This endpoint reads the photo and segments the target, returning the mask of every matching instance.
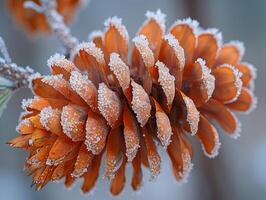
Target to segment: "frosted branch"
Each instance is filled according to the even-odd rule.
[[[69,54],[75,47],[78,43],[78,41],[75,37],[71,35],[70,30],[65,24],[64,21],[63,17],[57,12],[56,7],[57,9],[57,4],[55,0],[41,0],[41,6],[35,4],[34,2],[30,1],[25,2],[24,7],[33,9],[37,12],[39,12],[43,13],[46,17],[51,29],[58,39],[63,45],[66,49]]]
[[[34,74],[34,70],[29,67],[24,68],[19,66],[11,61],[10,57],[4,42],[2,38],[0,36],[0,45],[1,53],[3,54],[3,58],[0,57],[0,77],[3,77],[8,79],[13,82],[12,86],[6,86],[6,88],[13,90],[24,87],[28,87],[29,83],[29,77]],[[5,87],[3,86],[1,85],[1,87]]]
[[[28,1],[24,2],[24,8],[30,9],[34,10],[39,13],[43,13],[43,8],[34,2],[32,1]]]

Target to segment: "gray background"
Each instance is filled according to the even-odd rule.
[[[265,131],[266,99],[265,95],[266,73],[265,65],[266,41],[266,0],[194,0],[188,1],[174,0],[93,0],[88,7],[82,10],[71,25],[73,34],[81,40],[86,40],[88,33],[95,29],[103,29],[103,21],[110,16],[117,15],[123,18],[123,22],[127,27],[132,38],[143,21],[146,10],[155,10],[159,8],[167,14],[167,23],[168,27],[176,18],[183,18],[191,15],[202,21],[205,27],[216,27],[222,31],[224,40],[238,39],[245,42],[246,50],[245,60],[254,64],[258,70],[258,78],[256,82],[256,92],[259,102],[257,109],[248,116],[244,115],[239,116],[242,123],[242,136],[237,140],[232,140],[224,134],[220,134],[222,144],[219,156],[214,160],[210,160],[204,157],[198,144],[194,144],[195,157],[194,162],[194,167],[187,184],[181,185],[176,184],[172,175],[168,160],[164,158],[162,171],[156,182],[149,182],[147,177],[148,173],[145,173],[144,185],[139,193],[133,193],[129,185],[130,169],[127,170],[128,180],[125,190],[117,199],[184,199],[188,200],[201,199],[235,199],[248,200],[252,199],[261,200],[265,199],[266,193],[266,136]],[[63,199],[67,200],[74,199],[111,199],[108,189],[109,183],[100,179],[93,193],[87,196],[81,195],[78,182],[70,191],[65,190],[62,183],[51,183],[41,191],[37,192],[31,187],[31,179],[23,169],[23,163],[26,156],[24,152],[10,148],[4,143],[16,135],[15,129],[18,117],[21,111],[20,104],[22,99],[31,96],[31,92],[25,89],[16,93],[11,100],[0,121],[0,199],[11,200],[28,200],[43,199],[58,200]],[[52,37],[39,37],[31,39],[22,31],[14,26],[4,6],[4,0],[0,0],[0,33],[8,45],[13,60],[22,65],[29,65],[44,74],[49,74],[46,64],[46,59],[60,49],[57,40]]]

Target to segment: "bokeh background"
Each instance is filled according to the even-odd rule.
[[[156,182],[149,182],[146,170],[144,184],[140,192],[133,193],[128,180],[124,192],[117,199],[165,199],[172,200],[177,199],[196,200],[222,200],[229,199],[242,200],[249,199],[264,200],[266,195],[266,116],[266,77],[265,59],[266,55],[266,0],[260,0],[136,0],[93,0],[86,8],[81,9],[78,15],[71,25],[72,33],[81,40],[87,40],[88,33],[96,29],[103,29],[103,22],[107,17],[115,15],[123,18],[123,22],[127,27],[132,38],[143,21],[146,10],[155,10],[159,8],[167,14],[167,22],[168,26],[177,19],[190,16],[199,20],[204,27],[216,27],[222,31],[224,40],[237,39],[245,42],[246,52],[244,59],[254,64],[258,70],[258,77],[256,83],[256,94],[258,98],[258,108],[248,116],[244,115],[238,116],[242,122],[242,130],[241,137],[237,140],[233,140],[224,134],[220,134],[222,144],[219,156],[213,160],[205,158],[198,143],[194,144],[195,149],[194,168],[186,184],[178,185],[173,178],[169,161],[163,157],[162,171]],[[82,195],[79,188],[80,181],[70,191],[65,189],[61,183],[51,183],[41,191],[36,191],[30,187],[31,179],[23,169],[23,164],[26,154],[22,151],[11,149],[4,143],[16,135],[15,127],[21,110],[20,103],[23,98],[29,98],[31,94],[30,90],[25,89],[15,93],[3,115],[0,121],[0,199],[11,200],[48,200],[112,199],[108,191],[109,183],[100,179],[93,193],[86,196]],[[51,55],[60,50],[60,45],[55,38],[49,36],[30,38],[22,31],[13,24],[4,5],[5,0],[0,0],[0,34],[5,40],[9,48],[10,53],[14,61],[24,66],[29,65],[44,74],[48,74],[48,67],[46,67],[46,61]],[[128,177],[131,178],[130,169],[127,169]]]

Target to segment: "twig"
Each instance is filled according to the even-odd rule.
[[[36,12],[43,13],[46,17],[51,29],[58,39],[63,45],[66,49],[69,54],[75,47],[78,43],[78,39],[71,35],[70,30],[65,24],[62,16],[57,12],[56,7],[57,9],[57,4],[55,0],[41,0],[41,5],[38,5],[32,1],[26,1],[24,5],[26,8],[30,8],[35,10]]]
[[[10,88],[7,86],[6,85],[7,89],[14,90],[24,87],[29,87],[29,77],[33,75],[34,74],[34,70],[29,67],[23,68],[25,67],[18,66],[17,64],[13,63],[10,57],[7,49],[3,39],[0,36],[0,50],[3,55],[3,58],[0,57],[0,76],[8,79],[12,81],[13,82],[13,86]]]
[[[0,75],[13,81],[14,81],[14,87],[12,88],[13,90],[25,87],[25,88],[29,86],[29,77],[33,75],[34,73],[33,69],[32,69],[29,67],[24,68],[16,65],[15,63],[10,63],[12,64],[6,63],[4,59],[0,59]]]
[[[30,8],[34,10],[39,13],[43,13],[46,17],[51,29],[58,39],[63,45],[66,49],[68,55],[74,49],[78,43],[78,41],[75,37],[71,35],[70,30],[65,24],[62,16],[57,12],[56,7],[57,9],[57,4],[55,0],[41,0],[41,5],[37,5],[34,1],[27,1],[23,4],[26,8]],[[14,90],[18,89],[22,87],[29,87],[29,77],[35,74],[34,70],[29,67],[24,68],[12,62],[5,44],[2,38],[0,36],[0,51],[4,57],[2,59],[0,56],[0,76],[8,79],[13,82],[13,85],[10,89],[10,86],[6,86],[7,89]]]
[[[70,30],[65,24],[62,16],[57,12],[56,7],[57,9],[57,4],[55,0],[41,0],[41,5],[37,5],[34,1],[26,1],[24,5],[27,8],[35,9],[34,10],[39,13],[43,13],[46,17],[51,29],[66,49],[68,55],[75,47],[78,43],[78,41],[75,37],[71,35]],[[0,36],[0,51],[4,57],[2,59],[0,56],[0,76],[8,79],[13,82],[13,85],[10,89],[10,86],[6,86],[7,89],[14,90],[24,87],[29,87],[29,77],[35,74],[34,70],[29,67],[24,68],[19,66],[15,63],[13,63],[10,57],[5,43]]]

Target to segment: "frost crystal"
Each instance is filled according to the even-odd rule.
[[[58,88],[60,84],[61,84],[64,79],[63,80],[63,75],[61,74],[57,75],[54,75],[46,76],[42,79],[42,83],[43,81],[44,83],[49,85],[53,87],[54,88]]]
[[[17,125],[16,130],[18,133],[19,131],[19,130],[21,126],[30,126],[31,124],[31,123],[29,119],[24,119]]]
[[[128,162],[132,162],[136,155],[138,150],[140,147],[139,143],[138,138],[136,138],[135,132],[134,134],[131,130],[125,129],[124,132],[125,141],[126,145],[126,157],[127,155]]]
[[[155,61],[154,60],[153,52],[152,51],[149,47],[149,43],[145,35],[139,35],[134,38],[133,41],[141,56],[146,67],[153,67]]]
[[[186,105],[187,111],[187,122],[189,123],[190,127],[191,135],[195,135],[197,133],[199,120],[199,113],[192,100],[189,98],[185,96],[183,96],[183,99]]]
[[[71,88],[85,101],[95,112],[96,110],[96,100],[97,90],[93,83],[88,79],[87,75],[84,75],[77,71],[72,71],[71,73],[70,80],[69,80]]]
[[[114,126],[114,124],[118,119],[120,115],[121,111],[121,104],[119,99],[116,94],[103,83],[101,83],[99,84],[98,93],[98,108],[101,113],[107,121],[110,126]]]
[[[164,34],[165,30],[165,21],[166,15],[164,13],[163,14],[159,8],[156,12],[147,11],[145,15],[148,19],[143,23],[146,24],[150,20],[152,19],[156,21],[159,25],[163,31]]]
[[[223,41],[222,34],[218,29],[214,28],[208,28],[208,29],[201,31],[199,31],[198,35],[201,34],[209,34],[213,35],[213,36],[217,42],[218,49],[217,53],[218,53],[222,45]]]
[[[142,127],[146,124],[150,116],[151,108],[151,106],[148,94],[145,91],[142,86],[138,84],[132,80],[131,82],[132,88],[132,103],[131,101],[133,111],[136,115],[137,119],[141,126]]]
[[[103,177],[104,179],[106,178],[113,179],[115,176],[115,174],[117,171],[121,166],[123,162],[123,157],[121,156],[118,157],[120,158],[117,158],[113,156],[111,156],[106,162],[106,166]]]
[[[207,91],[208,97],[208,99],[210,99],[212,95],[215,88],[215,78],[211,73],[211,69],[209,69],[206,65],[206,64],[205,60],[204,60],[200,58],[199,58],[195,61],[198,62],[200,64],[202,72],[202,78],[203,82],[204,86],[203,84],[204,89],[208,90]]]
[[[88,37],[88,41],[91,41],[95,38],[99,37],[103,38],[104,35],[102,31],[98,30],[91,32]]]
[[[160,112],[156,112],[156,116],[157,132],[158,137],[160,140],[164,148],[168,148],[167,147],[171,142],[171,137],[173,134],[169,118],[168,117],[165,113]]]
[[[56,54],[55,54],[49,58],[47,62],[47,66],[50,67],[55,66],[59,67],[73,70],[75,67],[74,63],[73,63],[67,59],[66,59],[64,55]]]
[[[27,110],[27,109],[32,103],[33,99],[23,99],[21,105],[21,106],[23,110]]]
[[[34,91],[33,88],[32,81],[39,78],[42,78],[42,75],[39,73],[34,73],[28,77],[29,87],[32,91]]]
[[[106,31],[112,26],[116,28],[119,32],[122,37],[123,37],[125,41],[128,41],[129,40],[129,36],[126,28],[122,23],[122,19],[117,17],[118,16],[113,16],[115,17],[108,18],[104,23],[104,24],[106,28],[105,32]]]
[[[181,182],[179,183],[186,183],[189,175],[193,167],[193,163],[191,163],[191,159],[190,155],[188,151],[186,151],[182,153],[183,168],[183,172],[181,173],[182,172],[178,172],[180,173],[179,175],[181,178]]]
[[[76,134],[83,131],[78,129],[79,125],[85,123],[85,114],[84,110],[80,107],[68,105],[63,107],[61,117],[61,124],[64,135],[65,134],[74,141],[79,138],[77,137],[81,136]]]
[[[149,157],[148,155],[148,160],[151,173],[150,176],[150,181],[155,180],[160,173],[161,161],[160,157],[157,155],[150,155]]]
[[[55,54],[48,59],[47,64],[49,66],[57,65],[56,64],[57,62],[65,59],[65,56],[63,55],[61,55],[57,53]]]
[[[215,128],[211,125],[212,131],[213,129],[214,137],[214,146],[211,152],[211,154],[208,153],[205,148],[203,144],[201,145],[202,147],[202,149],[205,155],[210,158],[212,159],[216,157],[219,153],[219,151],[221,144],[219,140],[219,136]]]
[[[163,90],[167,99],[167,104],[170,105],[171,105],[174,99],[175,95],[175,77],[170,74],[169,71],[168,67],[163,63],[157,60],[156,65],[158,67],[158,71],[159,77],[158,81],[162,87]]]
[[[50,106],[48,107],[47,107],[41,110],[40,115],[40,122],[44,128],[48,131],[50,130],[50,129],[48,124],[50,119],[54,117],[55,113],[59,112],[59,110],[55,110],[51,108],[53,107]]]
[[[112,53],[110,57],[110,61],[109,65],[111,70],[115,75],[119,83],[123,90],[127,89],[129,87],[130,81],[130,72],[129,67],[125,64],[117,53]]]
[[[225,102],[226,104],[235,102],[238,98],[241,93],[241,91],[243,83],[241,79],[242,75],[242,72],[241,72],[237,69],[231,65],[227,64],[225,64],[220,67],[226,67],[232,70],[233,74],[234,74],[235,78],[234,84],[237,90],[236,96],[232,99],[228,101]]]
[[[192,30],[194,34],[198,34],[197,33],[199,26],[199,22],[190,18],[187,18],[182,20],[178,20],[170,27],[169,31],[170,30],[176,26],[181,25],[188,25]]]
[[[72,51],[71,56],[71,60],[73,60],[76,55],[79,55],[81,50],[85,51],[87,53],[92,56],[96,59],[98,63],[105,64],[104,55],[101,49],[97,47],[96,46],[93,42],[83,42],[79,44],[78,44],[74,50]]]
[[[185,65],[185,59],[184,50],[180,45],[177,39],[171,34],[166,34],[168,35],[164,36],[164,39],[168,41],[169,44],[173,49],[177,59],[178,59],[179,63],[180,70],[183,70]]]
[[[86,138],[85,142],[87,149],[93,153],[95,155],[100,154],[105,145],[106,135],[107,137],[108,131],[109,131],[105,121],[103,118],[95,118],[89,115],[86,124]]]
[[[255,79],[257,78],[257,70],[252,64],[245,62],[242,63],[247,66],[249,69],[251,73],[252,78]]]
[[[229,46],[235,46],[237,49],[240,55],[239,61],[240,59],[241,61],[243,57],[245,52],[245,47],[243,42],[236,40],[232,40],[234,41],[231,41],[223,46],[226,46],[224,47]]]
[[[236,129],[233,134],[228,135],[234,139],[238,139],[241,135],[240,136],[242,124],[241,123],[237,118],[234,113],[231,113],[234,118],[236,122],[237,127],[236,128]]]
[[[249,88],[250,86],[251,91],[254,91],[255,90],[255,86],[254,82],[257,77],[257,70],[252,64],[245,62],[241,63],[243,64],[249,68],[251,75],[252,79]]]
[[[256,109],[257,105],[257,99],[256,95],[255,97],[253,93],[248,90],[246,90],[250,95],[252,98],[252,103],[249,108],[249,109],[244,113],[249,114],[254,110]]]

